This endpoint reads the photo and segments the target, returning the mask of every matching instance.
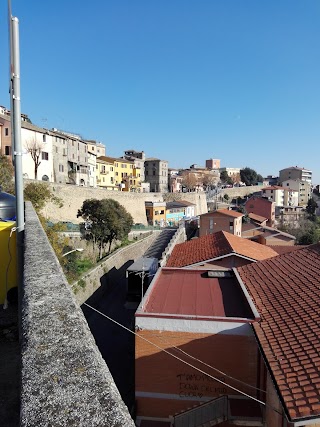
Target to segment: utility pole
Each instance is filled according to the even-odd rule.
[[[23,277],[23,258],[24,252],[23,248],[24,238],[24,226],[25,222],[24,211],[23,181],[22,164],[21,124],[20,82],[20,60],[19,37],[19,22],[18,18],[12,16],[11,11],[11,1],[8,0],[9,29],[10,41],[10,96],[11,114],[12,150],[15,178],[16,213],[17,253],[17,259],[19,300],[21,302]]]

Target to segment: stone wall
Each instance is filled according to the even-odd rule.
[[[96,345],[83,314],[63,273],[59,263],[35,212],[27,201],[26,208],[24,266],[24,275],[21,311],[21,396],[20,427],[34,426],[51,427],[65,426],[96,427],[134,426],[134,423],[115,385],[112,377]]]
[[[74,223],[80,223],[82,218],[77,218],[77,213],[86,199],[98,199],[111,198],[123,205],[132,216],[135,223],[140,223],[147,224],[145,209],[145,201],[149,201],[180,200],[182,199],[196,204],[196,216],[207,212],[205,193],[135,193],[115,191],[111,191],[101,188],[84,187],[78,186],[52,183],[48,183],[56,196],[61,198],[63,202],[63,207],[59,208],[54,204],[50,202],[46,206],[43,213],[47,218],[54,222],[61,221],[70,221]],[[24,180],[25,184],[34,181],[28,180]]]
[[[134,261],[142,256],[156,238],[160,232],[156,230],[153,234],[139,241],[117,251],[106,258],[97,266],[88,272],[77,282],[73,283],[73,288],[77,302],[81,305],[96,292],[100,287],[102,293],[112,286],[118,275],[117,272],[130,261]],[[96,297],[101,298],[101,293]]]

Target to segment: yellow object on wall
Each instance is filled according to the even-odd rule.
[[[10,221],[4,222],[0,221],[0,304],[4,304],[6,296],[7,291],[12,288],[17,286],[17,268],[16,257],[17,259],[16,250],[16,233],[10,231],[16,226],[15,222]]]

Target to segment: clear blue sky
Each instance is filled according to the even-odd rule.
[[[12,13],[20,19],[22,109],[35,124],[49,128],[54,127],[78,133],[87,138],[99,140],[106,145],[108,155],[121,156],[126,149],[144,150],[146,155],[169,160],[169,167],[187,167],[194,163],[204,165],[207,158],[220,158],[222,166],[237,167],[250,166],[263,175],[278,174],[279,169],[295,164],[314,170],[314,183],[320,183],[320,2],[316,0],[115,0],[62,0],[42,1],[12,0]],[[7,2],[3,0],[0,5],[0,105],[9,106],[8,72]]]

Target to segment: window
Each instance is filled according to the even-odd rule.
[[[59,172],[64,172],[64,166],[60,164],[59,165]]]
[[[44,152],[43,150],[42,155],[42,160],[49,160],[49,157],[48,152]]]
[[[11,155],[11,146],[5,146],[5,155]]]
[[[115,175],[118,176],[118,172],[115,172]]]
[[[212,230],[213,230],[214,222],[212,221],[214,221],[212,217],[209,221],[209,229]]]
[[[113,167],[111,165],[110,170],[111,171],[113,171]]]
[[[55,152],[58,153],[58,147],[56,145],[55,150]]]
[[[9,134],[9,129],[7,128],[5,128],[5,136],[8,136]]]
[[[155,171],[153,171],[153,176],[155,176]]]
[[[46,142],[46,136],[47,135],[43,134],[43,142]]]
[[[66,156],[67,152],[66,154],[66,149],[64,147],[63,152],[63,156]]]

